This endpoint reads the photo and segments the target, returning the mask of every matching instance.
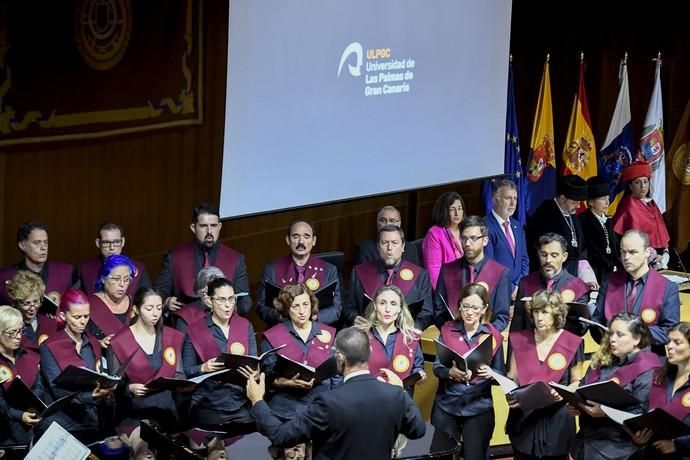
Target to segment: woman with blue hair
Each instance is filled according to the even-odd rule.
[[[123,255],[110,255],[103,263],[99,271],[98,279],[95,285],[96,292],[89,297],[89,302],[91,306],[91,317],[87,328],[89,333],[98,339],[103,348],[108,348],[111,339],[119,330],[128,325],[132,314],[132,299],[126,294],[129,285],[136,274],[136,269],[132,260]]]

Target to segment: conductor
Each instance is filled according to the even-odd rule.
[[[368,363],[370,348],[368,335],[361,330],[351,327],[340,331],[335,338],[335,354],[339,371],[344,377],[344,383],[333,390],[321,394],[312,401],[303,413],[286,422],[276,417],[263,399],[265,392],[265,375],[261,372],[258,382],[253,377],[247,380],[247,396],[253,406],[251,411],[260,432],[276,446],[291,446],[310,439],[313,441],[314,460],[333,459],[377,459],[391,458],[392,448],[399,433],[411,439],[421,438],[425,433],[425,423],[416,405],[402,387],[402,382],[392,371],[386,372],[387,383],[381,382],[369,374]]]

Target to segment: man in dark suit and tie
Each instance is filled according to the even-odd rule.
[[[386,372],[389,383],[379,381],[369,373],[368,366],[370,347],[368,335],[363,331],[352,326],[339,332],[335,340],[335,354],[340,373],[344,376],[344,383],[331,391],[320,393],[302,414],[286,422],[276,417],[263,399],[265,392],[265,374],[261,374],[258,382],[253,378],[249,378],[247,384],[247,396],[253,406],[251,411],[260,432],[276,446],[291,446],[312,439],[315,460],[335,460],[339,459],[376,460],[390,458],[398,433],[415,440],[425,435],[426,426],[418,408],[403,388],[400,379],[392,372]]]
[[[516,184],[509,180],[500,180],[495,185],[492,197],[493,210],[484,218],[488,228],[488,243],[484,250],[486,257],[494,260],[509,269],[512,275],[512,292],[514,301],[520,280],[529,273],[529,260],[527,252],[526,238],[524,230],[518,221],[512,217],[517,207],[518,194]]]

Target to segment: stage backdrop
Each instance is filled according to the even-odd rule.
[[[35,2],[0,0],[0,145],[96,137],[201,122],[202,107],[201,66],[202,46],[200,25],[202,0],[111,0],[73,0],[68,8],[64,2]]]

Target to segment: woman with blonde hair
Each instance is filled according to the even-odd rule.
[[[522,386],[538,382],[554,382],[573,387],[578,386],[583,375],[582,366],[584,359],[582,338],[564,329],[568,311],[568,306],[557,292],[538,291],[526,305],[526,311],[533,325],[532,329],[516,331],[509,334],[508,371],[507,376]],[[553,404],[533,411],[524,411],[516,399],[507,398],[510,409],[507,425],[507,429],[516,459],[533,459],[537,458],[566,459],[575,434],[575,423],[562,399],[555,391],[551,390]]]
[[[433,366],[434,374],[440,379],[430,421],[436,429],[432,443],[432,452],[452,448],[462,441],[464,458],[475,459],[488,458],[488,449],[495,422],[491,392],[491,378],[489,374],[489,367],[500,373],[504,373],[503,340],[501,332],[491,325],[490,320],[492,315],[488,292],[484,285],[472,283],[464,286],[460,294],[455,319],[447,322],[442,326],[439,341],[460,355],[467,353],[486,340],[492,341],[492,359],[489,364],[480,366],[476,375],[469,369],[461,371],[455,361],[450,368],[441,363],[438,356]]]
[[[32,350],[21,346],[22,333],[24,326],[22,314],[14,308],[9,306],[0,306],[0,379],[3,389],[0,393],[0,446],[8,444],[29,444],[32,437],[32,428],[41,421],[35,412],[24,411],[11,407],[5,399],[5,393],[11,385],[15,378],[20,378],[39,398],[44,399],[44,392],[39,373],[39,355]]]
[[[365,329],[369,334],[371,349],[371,354],[369,360],[369,369],[372,375],[382,377],[385,381],[385,369],[396,374],[403,380],[412,374],[419,373],[421,378],[417,383],[423,383],[426,379],[423,356],[420,344],[421,332],[414,328],[414,321],[408,308],[401,290],[396,285],[383,285],[376,292],[373,300],[367,308]]]
[[[23,318],[23,324],[22,347],[29,348],[38,351],[40,344],[57,331],[57,325],[55,319],[38,312],[44,300],[45,285],[40,276],[28,271],[18,271],[14,276],[7,284],[7,291],[15,306],[21,313]],[[45,300],[47,303],[51,300]]]
[[[654,373],[660,366],[659,357],[650,351],[651,337],[649,330],[640,317],[628,312],[621,312],[612,317],[608,326],[608,331],[604,334],[599,350],[594,354],[590,367],[584,380],[585,384],[609,380],[613,380],[632,395],[638,402],[631,406],[618,409],[633,413],[644,413],[647,409],[647,403]],[[583,460],[603,460],[628,459],[641,453],[642,447],[634,441],[629,433],[620,425],[606,417],[599,404],[591,401],[577,408],[569,406],[570,415],[579,415],[580,430],[577,435],[573,451],[573,458]]]

